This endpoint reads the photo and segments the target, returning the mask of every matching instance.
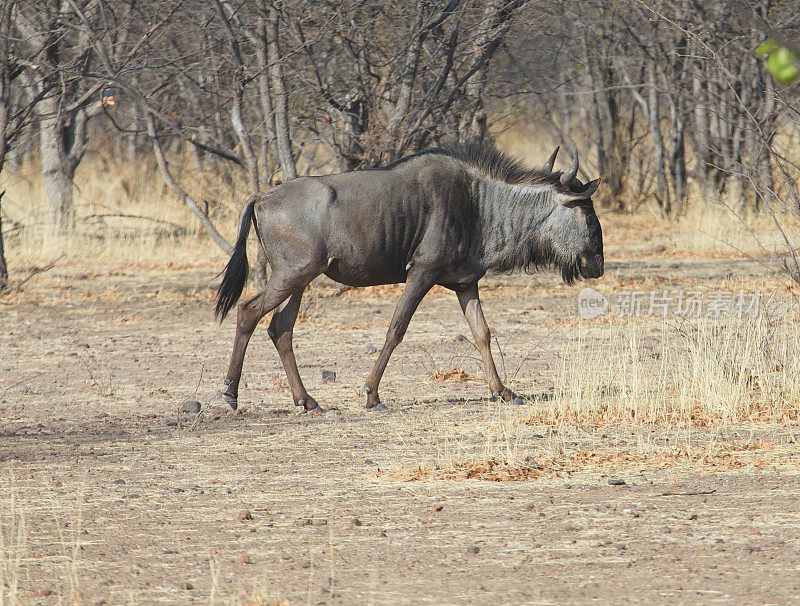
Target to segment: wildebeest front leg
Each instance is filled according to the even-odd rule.
[[[501,397],[505,402],[514,401],[516,397],[512,391],[503,385],[496,368],[491,351],[491,334],[483,313],[478,293],[477,284],[457,293],[458,299],[465,317],[470,327],[483,361],[491,392],[494,397]]]
[[[397,345],[401,342],[408,327],[410,320],[422,299],[432,286],[434,282],[420,275],[413,276],[409,275],[407,282],[393,315],[384,345],[366,383],[367,401],[367,408],[375,410],[386,409],[379,399],[378,390],[379,383],[393,351]]]
[[[302,382],[297,365],[292,345],[293,328],[298,314],[305,286],[293,292],[288,302],[282,309],[274,314],[268,330],[269,335],[277,350],[288,379],[295,404],[304,407],[306,411],[323,412],[317,401],[308,394]]]

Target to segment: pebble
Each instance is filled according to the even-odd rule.
[[[469,553],[476,554],[480,552],[480,549],[478,545],[473,545],[468,549]]]
[[[375,345],[371,343],[369,343],[366,347],[364,351],[364,354],[373,354],[377,352],[377,349]]]
[[[613,478],[608,480],[608,484],[613,486],[617,486],[626,485],[626,481],[623,479],[617,478]]]
[[[363,526],[363,522],[359,519],[358,518],[354,518],[352,521],[353,525],[356,526]]]
[[[251,513],[249,510],[245,509],[245,510],[240,511],[238,515],[238,520],[241,521],[245,521],[252,520],[253,518]]]
[[[201,403],[196,400],[192,398],[187,398],[182,402],[180,410],[181,412],[192,413],[198,413],[201,411],[202,407]]]
[[[336,382],[336,371],[330,370],[322,370],[322,382],[325,383]]]

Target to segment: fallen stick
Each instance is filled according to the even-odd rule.
[[[700,491],[678,492],[665,492],[655,496],[692,496],[709,495],[715,493],[716,489],[705,491]]]
[[[13,290],[20,291],[22,286],[36,275],[47,271],[53,268],[56,263],[67,254],[63,253],[43,267],[35,268],[31,270],[26,277],[15,285],[10,285],[7,289],[7,293]]]

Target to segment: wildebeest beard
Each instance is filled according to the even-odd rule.
[[[511,273],[520,269],[528,274],[551,269],[560,273],[564,283],[571,284],[582,278],[578,264],[578,256],[566,258],[555,251],[549,243],[540,241],[537,237],[526,241],[521,241],[519,247],[510,254],[502,258],[490,266],[491,270],[498,273]]]

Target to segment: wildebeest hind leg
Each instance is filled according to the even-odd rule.
[[[298,276],[292,276],[288,277],[274,272],[261,292],[239,305],[237,316],[236,331],[233,349],[225,382],[226,388],[222,395],[226,402],[235,410],[238,405],[238,390],[246,348],[256,326],[262,317],[280,305],[297,288]]]
[[[295,290],[284,307],[273,315],[268,331],[269,335],[275,346],[288,379],[295,404],[304,407],[307,412],[325,412],[307,392],[300,376],[292,346],[293,329],[299,310],[305,285]]]
[[[500,397],[507,402],[519,400],[516,395],[509,389],[503,385],[496,368],[491,351],[491,335],[481,307],[477,285],[473,285],[465,290],[457,292],[458,299],[465,317],[470,327],[483,361],[490,389],[493,397]]]
[[[417,275],[409,275],[406,285],[393,315],[385,342],[373,369],[366,382],[367,402],[366,408],[374,410],[386,409],[378,395],[378,386],[389,359],[394,349],[402,340],[409,324],[411,318],[423,298],[433,285],[433,281],[429,280],[427,276]]]

